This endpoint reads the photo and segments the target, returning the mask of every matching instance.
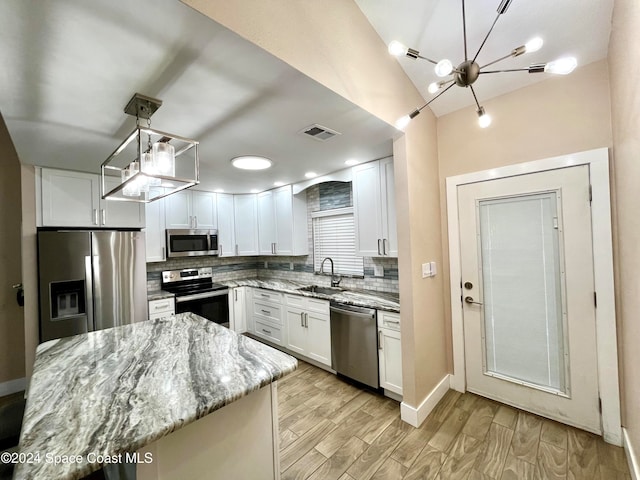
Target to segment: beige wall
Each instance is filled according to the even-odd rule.
[[[12,288],[13,284],[21,283],[21,241],[20,230],[21,226],[20,205],[21,201],[20,180],[20,165],[17,155],[3,119],[0,115],[0,157],[2,168],[0,176],[0,383],[24,377],[25,372],[24,363],[25,356],[24,349],[24,329],[22,309],[16,303],[15,292]]]
[[[602,60],[576,69],[570,76],[558,76],[484,102],[485,109],[492,117],[492,125],[485,130],[478,127],[475,107],[466,108],[438,118],[438,148],[442,212],[444,260],[448,267],[448,237],[446,230],[446,210],[445,181],[446,177],[477,171],[603,147],[611,147],[612,141],[608,70],[606,61]],[[447,344],[451,345],[448,268],[444,268],[445,283],[447,327]],[[452,371],[452,357],[450,351],[448,368]]]
[[[399,117],[424,102],[395,59],[389,56],[382,41],[353,1],[327,0],[321,2],[277,0],[240,0],[232,2],[221,0],[182,0],[206,15],[263,48],[305,74],[368,111],[391,124]],[[437,382],[446,375],[446,349],[441,275],[431,279],[421,279],[419,264],[431,260],[441,264],[441,242],[435,119],[429,111],[425,111],[409,127],[406,134],[395,141],[395,170],[400,250],[399,259],[403,346],[404,386],[404,401],[414,407],[421,403]]]
[[[613,27],[609,48],[612,115],[616,218],[616,257],[618,268],[617,300],[618,304],[619,340],[622,372],[623,410],[623,422],[637,456],[640,451],[640,376],[637,369],[640,364],[640,351],[638,344],[640,337],[640,290],[637,273],[640,269],[640,216],[638,212],[638,189],[640,185],[640,91],[637,86],[640,80],[640,3],[636,0],[614,0]]]

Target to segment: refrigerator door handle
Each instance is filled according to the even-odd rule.
[[[93,288],[92,265],[92,256],[85,256],[85,282],[86,296],[85,300],[86,304],[87,320],[87,331],[94,331],[95,329],[93,306]]]

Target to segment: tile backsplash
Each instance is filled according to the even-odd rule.
[[[149,291],[160,289],[161,271],[201,267],[213,267],[214,282],[247,278],[274,278],[292,280],[310,284],[330,285],[330,275],[318,275],[314,273],[313,262],[313,253],[308,255],[292,257],[211,257],[207,256],[170,259],[164,262],[147,263],[147,287]],[[344,277],[339,285],[348,288],[355,288],[397,293],[399,289],[398,272],[398,263],[396,258],[376,258],[364,257],[364,278],[354,278]],[[306,189],[308,214],[309,252],[313,252],[312,226],[311,213],[316,211],[353,206],[351,182],[328,182],[313,186]],[[381,276],[374,276],[377,269]]]

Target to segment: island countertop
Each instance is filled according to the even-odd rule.
[[[94,457],[132,453],[144,446],[238,399],[271,383],[297,368],[297,362],[293,357],[190,313],[184,313],[167,320],[147,321],[46,342],[38,347],[26,407],[19,449],[24,458],[34,460],[39,454],[39,461],[16,464],[14,479],[78,479],[100,468]],[[68,460],[71,455],[81,459],[81,463],[52,463],[55,457]]]

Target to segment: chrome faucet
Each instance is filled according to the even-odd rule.
[[[329,260],[331,264],[331,287],[338,287],[341,281],[341,279],[340,275],[335,275],[334,272],[334,263],[332,259],[333,258],[327,257],[322,260],[321,267],[321,272],[323,275],[324,271],[323,271],[325,260]]]

